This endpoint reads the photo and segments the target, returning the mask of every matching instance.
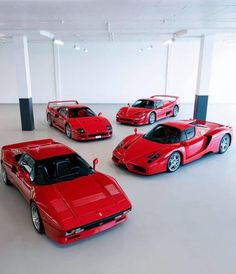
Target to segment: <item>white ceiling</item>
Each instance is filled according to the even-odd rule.
[[[232,33],[236,32],[236,0],[211,0],[207,1],[199,0],[98,0],[31,0],[26,1],[14,0],[10,0],[4,1],[0,0],[0,34],[14,35],[17,34],[26,34],[32,40],[38,40],[43,39],[39,34],[39,30],[42,29],[52,32],[58,37],[64,40],[71,41],[107,41],[112,40],[116,41],[139,40],[154,40],[165,39],[173,33],[182,29],[188,29],[188,36],[192,36],[199,35],[203,33]]]

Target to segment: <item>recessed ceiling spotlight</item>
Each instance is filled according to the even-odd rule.
[[[88,49],[84,48],[83,50],[86,54],[88,51]]]
[[[143,48],[140,48],[139,51],[141,53],[144,51]]]
[[[76,45],[74,45],[74,49],[76,50],[80,50],[80,47]]]
[[[167,45],[172,44],[175,40],[175,39],[173,36],[172,38],[167,40],[163,42],[163,45]]]
[[[147,48],[147,50],[149,50],[153,49],[153,45],[149,45]]]
[[[64,24],[66,22],[64,20],[60,20],[60,24]]]

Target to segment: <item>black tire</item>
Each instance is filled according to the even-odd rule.
[[[43,234],[45,232],[43,224],[39,211],[35,202],[31,202],[30,206],[31,214],[31,218],[33,225],[35,229],[39,234]]]
[[[176,117],[178,115],[179,111],[179,106],[177,105],[175,105],[173,109],[173,115],[171,116]]]
[[[5,168],[2,162],[1,167],[1,172],[3,183],[6,185],[11,185],[11,182],[9,181],[7,173]]]
[[[221,154],[225,153],[228,149],[228,148],[230,145],[231,139],[229,134],[225,134],[222,138],[220,142],[219,149],[219,154]]]
[[[169,157],[167,164],[167,171],[170,172],[174,172],[180,167],[182,158],[180,153],[176,151],[177,152],[173,152]]]
[[[151,112],[149,116],[149,124],[152,124],[156,122],[156,114],[153,112]]]
[[[48,113],[47,116],[47,121],[49,126],[52,127],[53,126],[52,121],[52,117],[50,113]]]
[[[71,138],[71,134],[72,136],[71,132],[71,128],[69,124],[66,124],[65,128],[65,132],[68,138]]]

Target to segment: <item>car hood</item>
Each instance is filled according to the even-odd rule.
[[[120,110],[121,112],[119,113],[123,116],[131,117],[136,115],[140,113],[140,114],[145,113],[147,114],[148,113],[153,110],[151,109],[144,108],[132,107],[124,107]]]
[[[94,117],[89,117],[73,118],[69,121],[71,125],[74,129],[83,128],[85,131],[86,132],[92,133],[97,132],[103,132],[107,130],[106,126],[109,125],[110,125],[110,123],[105,117],[97,116],[92,116]]]
[[[140,135],[138,138],[134,136],[136,138],[134,141],[130,140],[127,145],[127,147],[125,143],[122,148],[118,150],[118,152],[125,161],[130,161],[139,160],[145,158],[146,158],[153,153],[156,153],[163,154],[167,149],[170,150],[172,146],[173,148],[177,145],[175,144],[167,144],[157,143],[144,138],[143,139],[143,135]]]
[[[112,215],[131,207],[130,202],[118,184],[113,180],[107,176],[101,173],[96,172],[88,176],[84,176],[76,179],[47,186],[39,186],[41,194],[39,194],[41,202],[45,204],[50,215],[54,217],[57,221],[65,230],[92,222]]]

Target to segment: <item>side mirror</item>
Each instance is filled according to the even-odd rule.
[[[137,128],[134,128],[134,132],[136,135],[138,131]]]
[[[15,165],[12,165],[11,171],[15,174],[16,174],[17,170],[17,169]]]
[[[127,104],[129,108],[131,106],[129,102],[128,104]]]
[[[96,170],[96,166],[98,163],[98,158],[95,158],[93,161],[93,169]]]
[[[100,112],[99,111],[98,116],[101,116],[102,114],[102,112]]]

